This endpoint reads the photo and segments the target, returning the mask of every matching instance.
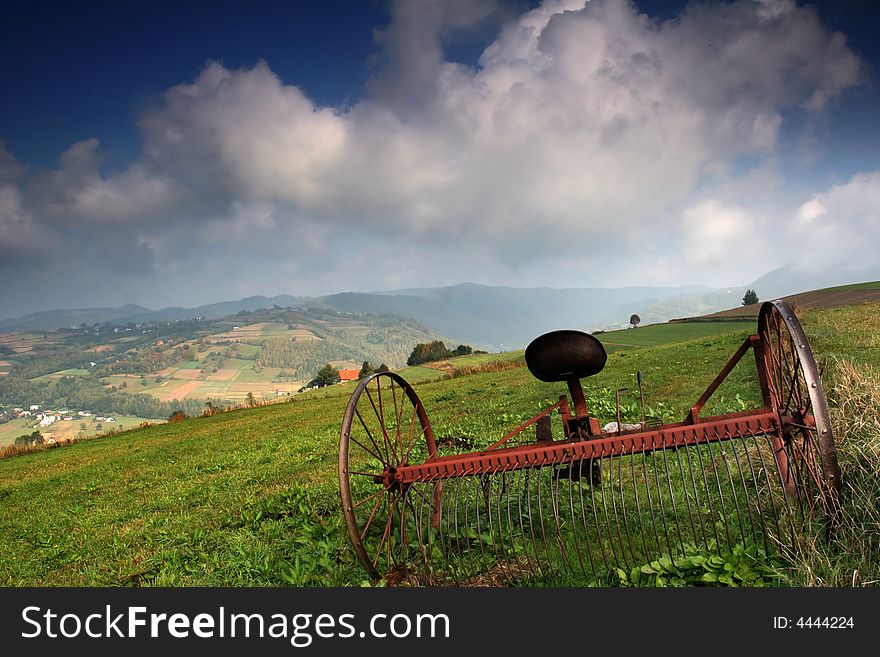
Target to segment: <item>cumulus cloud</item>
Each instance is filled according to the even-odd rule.
[[[194,80],[168,89],[158,106],[140,118],[144,152],[128,169],[110,176],[100,175],[98,140],[80,141],[63,154],[56,171],[3,175],[7,153],[0,154],[0,226],[25,234],[35,223],[52,234],[72,236],[80,228],[93,239],[142,253],[144,266],[172,270],[193,260],[181,245],[234,254],[272,255],[276,271],[318,274],[316,266],[346,268],[345,256],[334,254],[333,242],[381,250],[382,243],[405,247],[419,262],[438,250],[463,265],[458,278],[498,282],[508,275],[520,285],[536,272],[576,276],[567,284],[634,283],[621,277],[620,256],[654,250],[646,261],[672,283],[715,281],[712,268],[746,232],[789,229],[766,219],[767,211],[724,196],[723,188],[744,173],[736,168],[746,158],[770,158],[778,151],[782,125],[790,113],[816,113],[864,79],[863,65],[840,34],[828,32],[813,9],[784,0],[693,3],[673,20],[657,22],[623,0],[551,0],[506,21],[474,67],[446,60],[442,46],[448,34],[506,16],[499,2],[395,2],[389,25],[376,33],[382,56],[366,97],[352,106],[320,107],[296,86],[280,80],[266,61],[237,71],[211,61]],[[809,206],[791,222],[818,222],[842,240],[863,221],[847,214],[844,188],[835,188]],[[392,285],[400,276],[387,264],[348,287]],[[558,263],[561,242],[575,247],[566,266]],[[579,260],[599,249],[615,252],[614,260],[598,254],[592,263]],[[779,265],[756,258],[752,268]],[[834,229],[820,222],[834,215]],[[434,281],[422,271],[418,283]],[[282,291],[297,291],[293,281]]]
[[[857,175],[845,183],[836,185],[806,201],[793,213],[787,224],[784,236],[787,243],[797,247],[804,255],[798,259],[799,266],[817,269],[831,266],[851,272],[856,275],[869,269],[876,269],[880,252],[880,177],[880,170]]]

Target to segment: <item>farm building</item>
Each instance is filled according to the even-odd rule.
[[[355,369],[339,369],[340,382],[353,381],[358,380],[359,376],[359,370]]]

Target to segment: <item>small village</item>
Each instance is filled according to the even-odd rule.
[[[15,407],[10,411],[0,411],[0,420],[8,420],[15,419],[32,421],[31,429],[44,433],[44,429],[48,435],[44,434],[43,443],[52,444],[59,440],[59,436],[51,429],[45,429],[61,422],[69,422],[80,421],[81,427],[86,422],[97,423],[96,429],[101,430],[103,423],[116,424],[116,417],[101,415],[95,415],[89,410],[76,410],[65,408],[54,410],[47,408],[42,408],[40,404],[32,404],[27,407]]]

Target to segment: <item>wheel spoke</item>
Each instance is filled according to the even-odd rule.
[[[365,525],[363,530],[360,535],[360,540],[363,541],[366,535],[370,525],[381,503],[384,498],[380,497],[377,501]],[[383,494],[388,489],[381,491]]]
[[[359,507],[368,501],[375,498],[380,495],[381,495],[387,491],[387,487],[381,490],[380,490],[357,503],[353,505],[353,509]]]
[[[391,462],[391,452],[389,439],[384,421],[384,417],[376,405],[368,388],[364,388],[370,403],[376,416],[379,421],[381,427],[386,449],[386,453],[388,453],[389,463]],[[380,398],[380,407],[381,405],[381,396]]]
[[[355,412],[360,422],[368,436],[371,443],[378,452],[382,453],[382,450],[378,446],[373,438],[371,433],[367,427],[359,411],[356,408]],[[386,452],[386,456],[384,459],[376,454],[369,450],[363,445],[360,442],[356,441],[362,448],[369,452],[386,466],[389,464],[390,460]]]
[[[378,548],[376,556],[373,560],[374,569],[377,566],[379,557],[381,553],[383,545],[385,544],[386,539],[389,535],[392,521],[392,517],[390,507],[390,500],[386,498],[388,510],[388,517],[383,535]],[[390,542],[389,547],[390,549]],[[390,557],[389,562],[390,564]]]

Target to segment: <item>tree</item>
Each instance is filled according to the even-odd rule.
[[[752,289],[748,289],[743,298],[742,305],[745,306],[759,303],[759,299],[757,293]]]
[[[358,378],[362,379],[366,378],[371,375],[375,372],[375,368],[367,361],[363,361],[362,366],[358,374]]]
[[[407,365],[412,366],[427,362],[441,360],[450,356],[450,353],[443,342],[438,340],[427,343],[417,343],[407,361]]]
[[[469,355],[473,353],[473,348],[468,345],[458,345],[454,351],[452,351],[452,355],[456,356],[460,356]]]
[[[379,366],[376,370],[376,372],[389,372],[390,368],[384,363],[383,363],[379,365]]]
[[[168,423],[172,423],[180,421],[185,420],[187,416],[183,411],[178,409],[173,412],[168,418]]]
[[[640,315],[634,314],[630,316],[629,322],[633,328],[637,327],[641,320],[639,316]]]
[[[323,387],[338,383],[340,379],[338,370],[328,363],[319,370],[318,371],[316,377],[310,382],[308,387]]]
[[[251,408],[257,406],[257,401],[255,396],[252,391],[247,393],[246,400],[247,406]]]
[[[43,444],[44,440],[39,431],[34,431],[28,435],[22,435],[15,439],[15,445],[20,446],[29,446],[39,444]]]

